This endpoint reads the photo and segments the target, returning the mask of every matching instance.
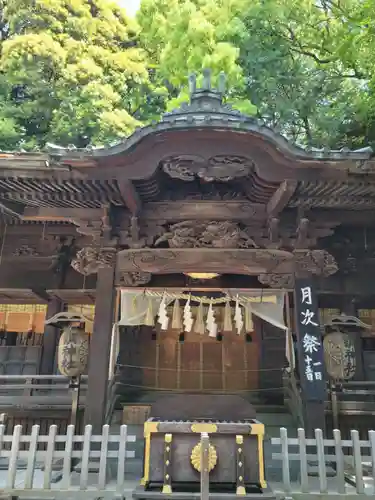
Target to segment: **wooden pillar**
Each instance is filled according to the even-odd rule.
[[[298,360],[301,388],[301,395],[304,415],[305,429],[308,435],[312,437],[314,429],[319,428],[325,432],[325,403],[327,395],[327,391],[325,378],[324,361],[323,341],[320,326],[320,322],[318,305],[314,283],[312,277],[302,278],[295,277],[294,301],[295,305],[297,342],[298,352]]]
[[[97,279],[95,310],[95,314],[92,337],[90,344],[89,364],[88,375],[88,386],[85,409],[85,424],[92,424],[94,432],[101,431],[101,427],[104,423],[107,400],[108,375],[112,328],[114,319],[115,301],[115,290],[114,286],[115,266],[99,269]]]
[[[59,338],[59,329],[51,325],[46,325],[44,330],[42,354],[40,368],[40,374],[46,375],[50,375],[54,373],[55,359],[57,345]],[[64,310],[64,305],[62,301],[57,298],[53,298],[48,304],[47,310],[46,319],[50,319],[52,317],[56,314]]]

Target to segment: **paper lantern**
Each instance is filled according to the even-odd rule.
[[[89,349],[87,336],[84,328],[69,325],[69,326],[64,327],[62,335],[61,335],[58,347],[58,367],[61,374],[70,377],[76,377],[84,373],[87,367],[88,361],[88,355]]]

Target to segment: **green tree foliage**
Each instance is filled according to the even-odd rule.
[[[107,144],[132,132],[134,128],[160,116],[163,110],[174,107],[187,98],[187,77],[190,72],[200,73],[205,66],[211,68],[214,77],[224,70],[228,78],[228,101],[243,112],[255,114],[267,124],[294,141],[311,147],[360,147],[375,142],[375,1],[369,0],[143,0],[135,23],[114,0],[0,0],[0,149],[40,149],[48,142],[79,146]]]
[[[368,50],[369,40],[364,43],[362,30],[354,27],[354,11],[358,10],[357,19],[363,19],[363,12],[359,13],[360,0],[349,0],[340,2],[304,0],[266,0],[251,3],[243,17],[246,35],[241,41],[241,63],[247,79],[249,94],[258,108],[258,112],[270,126],[280,129],[284,134],[298,142],[315,147],[356,147],[374,141],[375,137],[365,132],[370,124],[363,112],[370,94],[368,84],[371,78],[369,70],[373,65],[369,63],[370,54]]]
[[[138,18],[141,28],[141,41],[156,69],[155,73],[173,96],[184,85],[187,73],[209,66],[216,72],[223,70],[227,72],[232,93],[243,107],[245,102],[254,104],[259,118],[294,141],[313,147],[358,147],[375,141],[375,107],[374,88],[375,84],[373,56],[375,49],[375,2],[370,0],[216,0],[144,0]]]
[[[149,79],[143,51],[136,46],[138,33],[136,25],[117,4],[104,0],[8,0],[2,12],[9,28],[2,46],[0,65],[0,131],[0,147],[4,149],[19,147],[26,149],[36,149],[44,146],[47,141],[82,146],[91,143],[96,145],[110,142],[133,131],[143,118],[146,96],[149,91]]]
[[[180,102],[187,99],[187,79],[190,72],[201,73],[202,68],[210,68],[214,78],[223,70],[228,78],[229,100],[243,111],[251,114],[255,113],[255,108],[249,100],[243,99],[245,87],[245,82],[242,69],[239,61],[240,49],[230,41],[242,27],[242,22],[238,16],[246,0],[143,0],[137,19],[141,27],[140,38],[141,44],[147,52],[151,64],[155,69],[154,78],[160,88],[164,87],[170,100],[167,108],[173,108]]]

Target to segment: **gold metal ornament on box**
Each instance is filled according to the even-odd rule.
[[[191,464],[197,472],[201,472],[201,443],[199,442],[193,449],[190,458]],[[210,473],[217,464],[217,458],[218,460],[216,448],[211,444],[209,446],[209,458],[208,456],[209,465],[208,469]]]

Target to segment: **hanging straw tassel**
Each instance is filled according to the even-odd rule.
[[[132,314],[135,315],[137,314],[138,307],[137,300],[137,295],[134,295],[133,299],[132,300]]]
[[[167,311],[166,300],[166,295],[164,292],[162,300],[159,307],[158,316],[158,322],[161,326],[162,331],[163,330],[167,330],[168,328],[169,320]]]
[[[254,328],[252,314],[251,305],[249,304],[247,304],[245,308],[245,330],[246,332],[250,332],[254,331]]]
[[[237,295],[235,306],[235,311],[234,318],[236,330],[237,334],[240,335],[242,331],[244,324],[243,319],[242,310],[240,305],[238,296]]]
[[[224,312],[224,317],[223,328],[224,332],[231,332],[233,328],[232,319],[232,312],[229,300],[228,300],[225,305]]]
[[[147,326],[154,326],[155,324],[153,310],[153,305],[151,297],[150,299],[149,297],[145,320],[144,324]]]
[[[181,314],[180,303],[178,299],[176,299],[174,303],[172,317],[172,329],[176,329],[181,331],[183,328]]]
[[[193,325],[193,317],[191,309],[190,300],[190,296],[189,298],[186,302],[184,309],[183,319],[184,329],[185,332],[191,332]]]
[[[203,302],[200,302],[200,304],[198,308],[197,313],[194,329],[194,332],[202,335],[205,333],[204,316],[204,309]]]
[[[218,327],[216,323],[215,318],[212,301],[209,307],[207,316],[206,325],[210,337],[212,337],[216,338],[217,334]]]

